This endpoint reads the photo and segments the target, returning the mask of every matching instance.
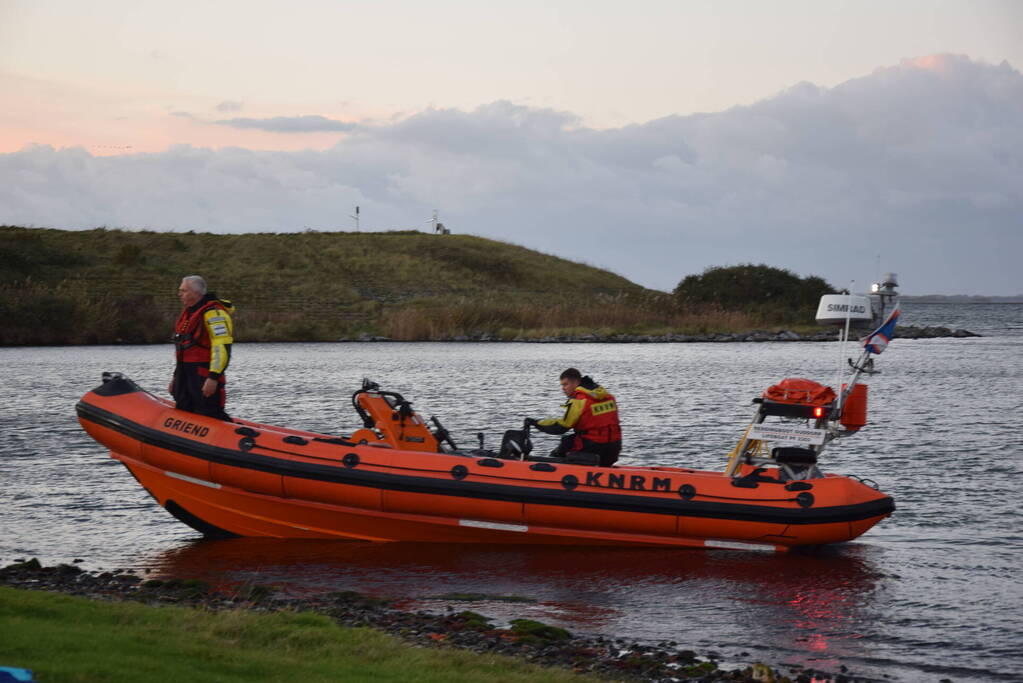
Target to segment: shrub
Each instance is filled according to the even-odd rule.
[[[787,270],[763,265],[742,264],[737,266],[709,268],[699,275],[690,275],[684,278],[674,290],[674,295],[679,303],[685,306],[711,306],[727,311],[813,312],[821,295],[834,293],[835,289],[820,277],[812,276],[802,278]]]

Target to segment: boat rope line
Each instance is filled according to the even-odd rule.
[[[512,482],[541,483],[561,486],[561,479],[542,479],[510,476],[498,474],[487,471],[472,472],[473,477],[483,478],[500,482]],[[450,474],[450,469],[435,470],[384,463],[364,462],[365,465],[381,469],[409,472],[445,477]],[[796,496],[780,498],[757,498],[726,496],[720,496],[704,493],[696,492],[693,497],[725,501],[744,501],[757,503],[770,502],[793,502],[797,500]],[[343,461],[339,458],[314,455],[306,453],[266,446],[255,442],[252,448],[293,456],[299,458],[318,460],[335,464]],[[578,486],[583,486],[598,490],[602,487],[580,482]],[[680,474],[696,472],[694,470],[679,470]],[[476,459],[469,456],[461,456],[468,458],[467,462],[471,462]],[[773,481],[768,483],[785,484],[781,481]],[[343,442],[350,447],[359,445]],[[459,455],[450,453],[440,453],[440,455]]]
[[[243,427],[236,430],[237,433],[251,438],[249,448],[258,449],[311,460],[320,460],[335,465],[339,462],[344,462],[342,458],[320,456],[288,449],[282,449],[260,444],[256,439],[260,436],[279,436],[273,426],[243,420]],[[477,471],[473,473],[473,477],[502,482],[542,483],[561,486],[561,478],[550,480],[502,475],[490,472]],[[745,501],[754,503],[777,502],[794,502],[798,497],[774,498],[754,498],[734,496],[719,496],[697,492],[692,497],[733,502]],[[444,477],[450,473],[449,469],[435,470],[384,463],[375,463],[365,462],[367,466],[384,469],[432,475]],[[309,433],[308,439],[329,445],[342,446],[349,449],[360,445],[341,438],[330,438]],[[696,471],[689,468],[661,468],[652,468],[667,473],[693,473]],[[580,481],[578,485],[596,489],[605,488]],[[767,483],[781,484],[785,482],[773,480]],[[465,455],[471,462],[478,459]],[[464,455],[456,453],[444,453],[445,455]],[[134,391],[143,391],[135,385]],[[281,439],[287,441],[287,435]]]
[[[79,417],[152,446],[213,463],[296,478],[396,491],[511,502],[523,504],[569,507],[781,524],[797,525],[852,522],[890,514],[895,509],[890,497],[858,504],[820,508],[779,508],[767,506],[679,500],[587,491],[517,486],[443,478],[420,477],[368,471],[346,466],[341,462],[333,465],[299,462],[209,445],[142,425],[120,415],[81,401],[75,406]]]
[[[471,473],[473,476],[501,482],[512,482],[541,483],[561,486],[561,479],[541,479],[509,476],[480,471]],[[375,468],[417,473],[444,477],[451,472],[447,469],[435,470],[384,463],[366,462],[362,464]],[[771,502],[793,502],[797,500],[796,496],[781,498],[757,498],[724,496],[695,492],[694,497],[724,501],[742,501],[758,503]],[[293,456],[299,458],[318,460],[335,464],[343,461],[339,458],[320,456],[262,445],[257,442],[253,444],[252,448]],[[600,489],[584,482],[580,482],[578,486],[586,486],[593,489]],[[782,484],[786,483],[781,481],[773,481],[769,483]],[[447,452],[439,455],[455,455]],[[690,474],[695,470],[687,470]],[[469,463],[474,459],[470,458]]]

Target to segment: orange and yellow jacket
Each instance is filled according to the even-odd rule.
[[[218,299],[213,293],[208,293],[194,305],[182,311],[176,324],[174,338],[177,363],[196,363],[205,365],[209,378],[218,379],[225,372],[229,364],[233,339],[233,324],[230,315],[235,310],[230,301]]]
[[[597,385],[590,377],[586,376],[574,393],[563,406],[564,412],[563,417],[543,419],[536,422],[537,429],[547,434],[563,434],[570,430],[574,430],[576,438],[574,448],[578,450],[584,450],[583,440],[599,444],[622,441],[618,409],[614,396],[601,386]]]

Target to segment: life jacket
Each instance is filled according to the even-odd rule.
[[[585,403],[582,413],[574,426],[576,436],[573,446],[574,450],[585,450],[585,441],[598,444],[621,442],[621,432],[617,407],[614,396],[599,387],[595,391],[579,387],[572,398],[577,400],[581,400]]]
[[[197,304],[195,308],[187,308],[182,311],[175,326],[174,342],[177,362],[182,363],[209,363],[211,346],[208,332],[204,323],[204,313],[213,308],[225,311],[229,314],[233,309],[230,303],[214,298],[210,298]]]

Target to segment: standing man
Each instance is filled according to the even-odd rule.
[[[230,301],[218,299],[214,293],[208,292],[205,280],[197,274],[183,277],[177,293],[183,307],[175,327],[174,339],[176,356],[176,365],[173,378],[168,390],[176,401],[176,408],[224,420],[231,420],[224,410],[226,398],[224,373],[229,365],[233,335],[233,323],[229,315],[235,311]]]
[[[576,368],[569,368],[560,374],[560,385],[568,400],[563,406],[565,413],[561,418],[551,418],[540,420],[529,419],[525,422],[547,434],[565,434],[570,428],[574,432],[563,437],[557,454],[562,456],[571,451],[579,451],[596,454],[600,457],[600,466],[609,467],[617,461],[621,448],[621,432],[617,407],[614,397],[601,386],[597,385],[589,376],[583,376]]]

